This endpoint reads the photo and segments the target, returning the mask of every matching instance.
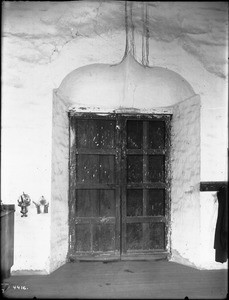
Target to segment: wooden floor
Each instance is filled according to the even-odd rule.
[[[4,281],[10,285],[4,293],[5,298],[60,298],[64,299],[71,298],[91,298],[89,299],[102,298],[108,299],[113,298],[121,298],[142,299],[146,298],[155,299],[183,299],[187,297],[190,299],[225,299],[228,291],[227,280],[227,270],[202,271],[171,262],[163,261],[118,261],[109,263],[97,262],[87,262],[67,263],[51,274],[46,276],[42,275],[24,276],[12,276]]]

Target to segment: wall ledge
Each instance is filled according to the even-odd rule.
[[[204,181],[200,182],[200,191],[204,192],[207,191],[205,192],[212,191],[217,191],[221,188],[228,188],[228,182],[226,181]]]
[[[19,270],[13,271],[11,272],[11,276],[19,276],[34,275],[47,275],[50,274],[46,271],[48,270],[43,269],[44,270]]]

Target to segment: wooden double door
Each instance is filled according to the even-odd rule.
[[[70,116],[70,161],[69,166],[70,176],[69,199],[69,260],[86,259],[102,259],[139,258],[149,256],[157,257],[166,256],[168,252],[169,200],[169,178],[168,173],[169,151],[169,129],[170,115],[130,115],[112,114],[108,115],[82,114]]]

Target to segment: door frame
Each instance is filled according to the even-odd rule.
[[[67,256],[69,261],[82,260],[121,260],[158,259],[162,259],[168,257],[170,250],[170,197],[170,185],[171,181],[170,170],[170,153],[171,137],[170,133],[171,129],[171,114],[149,114],[117,113],[83,113],[72,112],[68,114],[69,118],[69,197],[68,201],[69,205],[69,247]],[[116,168],[116,183],[121,187],[116,189],[116,216],[118,216],[118,225],[116,228],[116,234],[119,238],[119,243],[115,246],[116,251],[118,245],[121,250],[113,255],[100,255],[88,257],[83,255],[77,255],[74,253],[75,237],[73,224],[75,224],[75,201],[76,181],[71,179],[76,177],[76,163],[75,128],[74,123],[76,119],[95,119],[116,120],[116,128],[115,135],[117,147],[116,152],[116,161],[118,168]],[[165,223],[165,251],[151,251],[141,250],[141,252],[132,251],[128,251],[128,253],[123,253],[123,245],[125,237],[123,234],[125,225],[123,221],[126,216],[126,190],[125,192],[126,187],[122,184],[123,178],[126,174],[125,166],[126,160],[126,152],[125,145],[123,142],[126,138],[126,125],[127,120],[137,120],[142,121],[146,120],[163,121],[165,122],[165,149],[164,153],[165,161],[165,181],[164,188],[166,192],[165,195],[165,215],[163,219]],[[162,217],[155,217],[161,222]],[[161,186],[155,185],[156,188]]]

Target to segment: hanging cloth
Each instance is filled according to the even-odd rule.
[[[227,188],[225,187],[221,187],[217,193],[218,203],[218,215],[217,219],[215,233],[214,246],[215,252],[215,261],[223,263],[227,261],[228,257],[228,217]]]

